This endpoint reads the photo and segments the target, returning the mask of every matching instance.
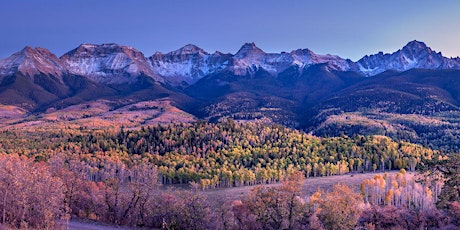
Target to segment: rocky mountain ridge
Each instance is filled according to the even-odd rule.
[[[431,48],[427,47],[425,43],[416,41],[411,41],[401,49],[391,54],[384,54],[381,52],[377,54],[364,57],[357,62],[359,69],[359,71],[367,76],[371,76],[390,70],[400,71],[400,72],[415,68],[420,69],[460,69],[460,58],[449,58],[442,56],[442,52],[434,52]]]
[[[111,84],[128,84],[136,82],[137,77],[143,75],[161,83],[167,82],[172,85],[193,84],[205,76],[217,74],[226,71],[238,76],[254,75],[258,70],[263,70],[274,76],[293,66],[297,67],[302,71],[312,65],[326,63],[331,70],[340,71],[352,71],[367,76],[373,76],[388,70],[403,71],[415,68],[426,69],[460,69],[460,58],[447,58],[427,47],[425,43],[417,41],[411,41],[401,49],[391,54],[379,53],[364,57],[356,62],[333,55],[319,55],[308,49],[298,49],[290,52],[274,53],[267,53],[252,43],[245,43],[236,54],[225,54],[217,51],[211,54],[194,45],[189,44],[177,50],[164,54],[158,52],[149,57],[132,47],[113,44],[96,45],[92,44],[84,44],[58,58],[49,51],[43,48],[35,48],[27,47],[5,59],[0,59],[0,77],[4,77],[19,71],[27,75],[34,75],[41,74],[57,76],[64,74],[70,74],[84,76],[98,83]]]

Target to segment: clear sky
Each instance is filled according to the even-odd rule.
[[[289,51],[300,48],[308,48],[319,54],[335,54],[355,61],[365,55],[380,52],[393,52],[412,40],[423,41],[434,50],[440,51],[446,56],[460,56],[460,0],[436,0],[315,0],[232,0],[228,1],[212,0],[166,0],[162,1],[150,0],[51,0],[47,1],[33,0],[0,0],[0,58],[4,58],[28,45],[47,48],[59,56],[83,43],[115,43],[132,46],[149,56],[157,51],[166,52],[175,50],[186,44],[192,43],[210,52],[218,51],[236,53],[245,42],[254,42],[266,52],[274,52]]]

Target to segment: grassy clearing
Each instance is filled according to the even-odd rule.
[[[379,174],[383,174],[385,172],[378,172],[376,173],[369,173],[359,174],[361,173],[321,177],[311,177],[306,179],[303,186],[303,192],[304,196],[310,196],[319,189],[326,190],[332,189],[333,185],[338,183],[342,183],[352,188],[356,191],[359,191],[359,186],[365,179],[369,179],[374,177]],[[223,188],[206,190],[202,193],[211,201],[224,202],[234,200],[239,200],[247,196],[250,192],[255,186],[245,186],[241,187]],[[281,185],[281,183],[277,183],[275,184],[268,184],[263,186],[272,187],[276,187]],[[395,174],[399,171],[391,171],[385,173],[391,174]]]

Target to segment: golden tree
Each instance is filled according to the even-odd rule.
[[[363,202],[361,195],[355,192],[347,186],[343,184],[336,184],[331,192],[322,194],[321,190],[311,196],[310,201],[314,208],[315,207],[317,216],[326,229],[353,229],[357,224],[358,219],[361,213]]]

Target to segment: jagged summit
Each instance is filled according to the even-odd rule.
[[[424,42],[415,40],[413,40],[409,42],[403,47],[406,48],[412,48],[410,47],[416,48],[418,48],[416,47],[424,49],[428,48],[426,44]]]
[[[245,43],[234,56],[235,58],[240,59],[244,58],[249,56],[264,55],[265,53],[262,49],[258,48],[254,42],[250,43]]]
[[[439,51],[439,53],[434,52],[431,48],[427,47],[425,43],[414,40],[414,41],[409,42],[406,46],[404,46],[401,50],[405,55],[411,59],[424,58],[425,56],[432,55],[437,57],[438,58],[442,59],[442,55]]]

